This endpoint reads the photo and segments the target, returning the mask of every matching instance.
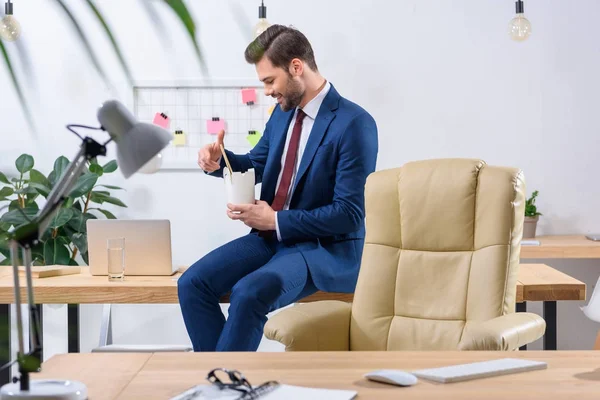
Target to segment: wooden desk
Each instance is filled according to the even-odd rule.
[[[88,267],[82,267],[82,272],[78,274],[37,279],[33,279],[35,303],[42,304],[170,304],[178,303],[177,288],[177,280],[181,273],[170,276],[127,276],[123,282],[109,282],[106,276],[91,276]],[[585,300],[585,284],[544,264],[521,264],[519,273],[516,302],[534,301]],[[13,279],[11,267],[0,267],[0,304],[14,304]],[[331,300],[352,301],[354,294],[318,292],[300,301],[311,302],[322,300]],[[26,302],[26,292],[22,289],[21,294],[22,301]],[[26,285],[25,279],[20,279],[20,285],[24,290]],[[229,302],[228,296],[224,296],[221,301],[225,303]]]
[[[68,350],[73,353],[79,351],[79,304],[178,304],[177,287],[177,279],[180,275],[156,277],[152,276],[129,276],[122,282],[109,282],[106,276],[91,276],[88,268],[84,267],[81,274],[38,279],[34,279],[34,299],[37,304],[68,304]],[[585,300],[585,284],[543,264],[521,264],[517,286],[517,311],[523,311],[522,304],[528,301],[544,301],[544,315],[547,325],[546,334],[544,338],[544,349],[556,350],[556,300]],[[5,325],[6,329],[0,329],[0,359],[0,366],[9,361],[5,355],[13,355],[10,351],[10,304],[14,303],[12,268],[6,267],[0,270],[0,328]],[[300,301],[307,302],[322,300],[331,300],[352,301],[353,294],[319,292]],[[0,372],[0,384],[10,381],[9,369]],[[26,291],[21,290],[22,301],[26,303]],[[26,284],[25,279],[20,279],[20,285],[24,289]],[[221,300],[224,304],[229,301],[228,296],[224,296]],[[38,306],[38,310],[41,316],[42,307]]]
[[[191,353],[121,354],[68,354],[55,356],[43,364],[43,372],[32,375],[32,379],[72,379],[81,381],[87,385],[90,399],[129,399],[164,400],[176,395],[197,384],[204,384],[206,374],[216,366],[240,370],[253,385],[270,380],[292,385],[322,388],[354,390],[358,392],[357,399],[478,399],[484,398],[488,400],[522,398],[534,400],[598,399],[600,380],[600,352],[588,351],[536,352],[512,352],[509,357],[523,358],[548,362],[548,369],[448,384],[435,383],[422,379],[413,387],[400,387],[368,381],[362,376],[367,372],[379,369],[399,369],[408,371],[507,357],[504,352],[367,352]]]
[[[540,259],[553,258],[600,258],[600,241],[596,242],[585,238],[585,235],[559,235],[555,236],[540,236],[531,240],[540,240],[540,246],[522,245],[520,255],[521,259],[529,259],[536,258]]]

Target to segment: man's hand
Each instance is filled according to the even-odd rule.
[[[276,230],[275,219],[276,215],[274,210],[267,204],[269,203],[259,200],[254,204],[250,204],[238,205],[228,204],[227,215],[233,220],[240,220],[250,227],[262,231]]]
[[[220,147],[223,143],[225,133],[223,129],[218,133],[217,140],[213,143],[209,144],[203,147],[198,153],[198,165],[205,171],[210,173],[215,171],[219,169],[220,167],[219,163],[217,162],[222,155]]]

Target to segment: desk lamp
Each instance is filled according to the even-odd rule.
[[[65,399],[72,400],[87,399],[87,388],[82,382],[67,380],[30,380],[29,373],[41,371],[41,361],[42,339],[40,335],[39,316],[34,303],[31,268],[32,258],[31,249],[38,241],[49,225],[86,166],[86,161],[101,155],[106,156],[106,145],[113,140],[117,145],[117,162],[125,178],[129,178],[171,142],[172,134],[160,127],[152,124],[138,122],[130,112],[118,101],[111,100],[102,104],[96,115],[101,127],[92,127],[81,125],[70,125],[66,127],[82,139],[82,143],[80,149],[47,198],[47,203],[30,222],[17,228],[10,235],[10,254],[13,266],[15,299],[19,348],[16,361],[19,366],[19,377],[13,379],[13,383],[5,384],[0,390],[0,399]],[[30,317],[31,339],[30,353],[25,354],[24,349],[21,307],[21,298],[18,267],[19,263],[18,252],[20,248],[25,268],[28,307]],[[111,138],[101,144],[89,137],[84,138],[71,128],[75,127],[106,131]]]

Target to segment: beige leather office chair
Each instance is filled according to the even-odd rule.
[[[440,159],[407,163],[400,168],[380,171],[369,175],[366,186],[366,238],[360,273],[352,304],[339,301],[326,301],[300,304],[284,310],[272,317],[265,326],[265,336],[285,344],[287,351],[348,350],[514,350],[541,337],[545,330],[545,321],[533,313],[514,313],[521,238],[524,218],[525,186],[522,172],[517,169],[487,166],[484,161],[465,159]]]

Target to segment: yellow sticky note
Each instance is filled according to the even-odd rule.
[[[255,131],[250,131],[247,137],[248,142],[250,143],[252,147],[256,146],[256,145],[262,136],[259,132]]]
[[[267,112],[269,116],[273,113],[275,106],[276,105],[272,105],[271,108],[270,106]]]
[[[180,130],[176,130],[175,133],[173,143],[174,146],[185,146],[186,144],[186,137],[184,132]]]

